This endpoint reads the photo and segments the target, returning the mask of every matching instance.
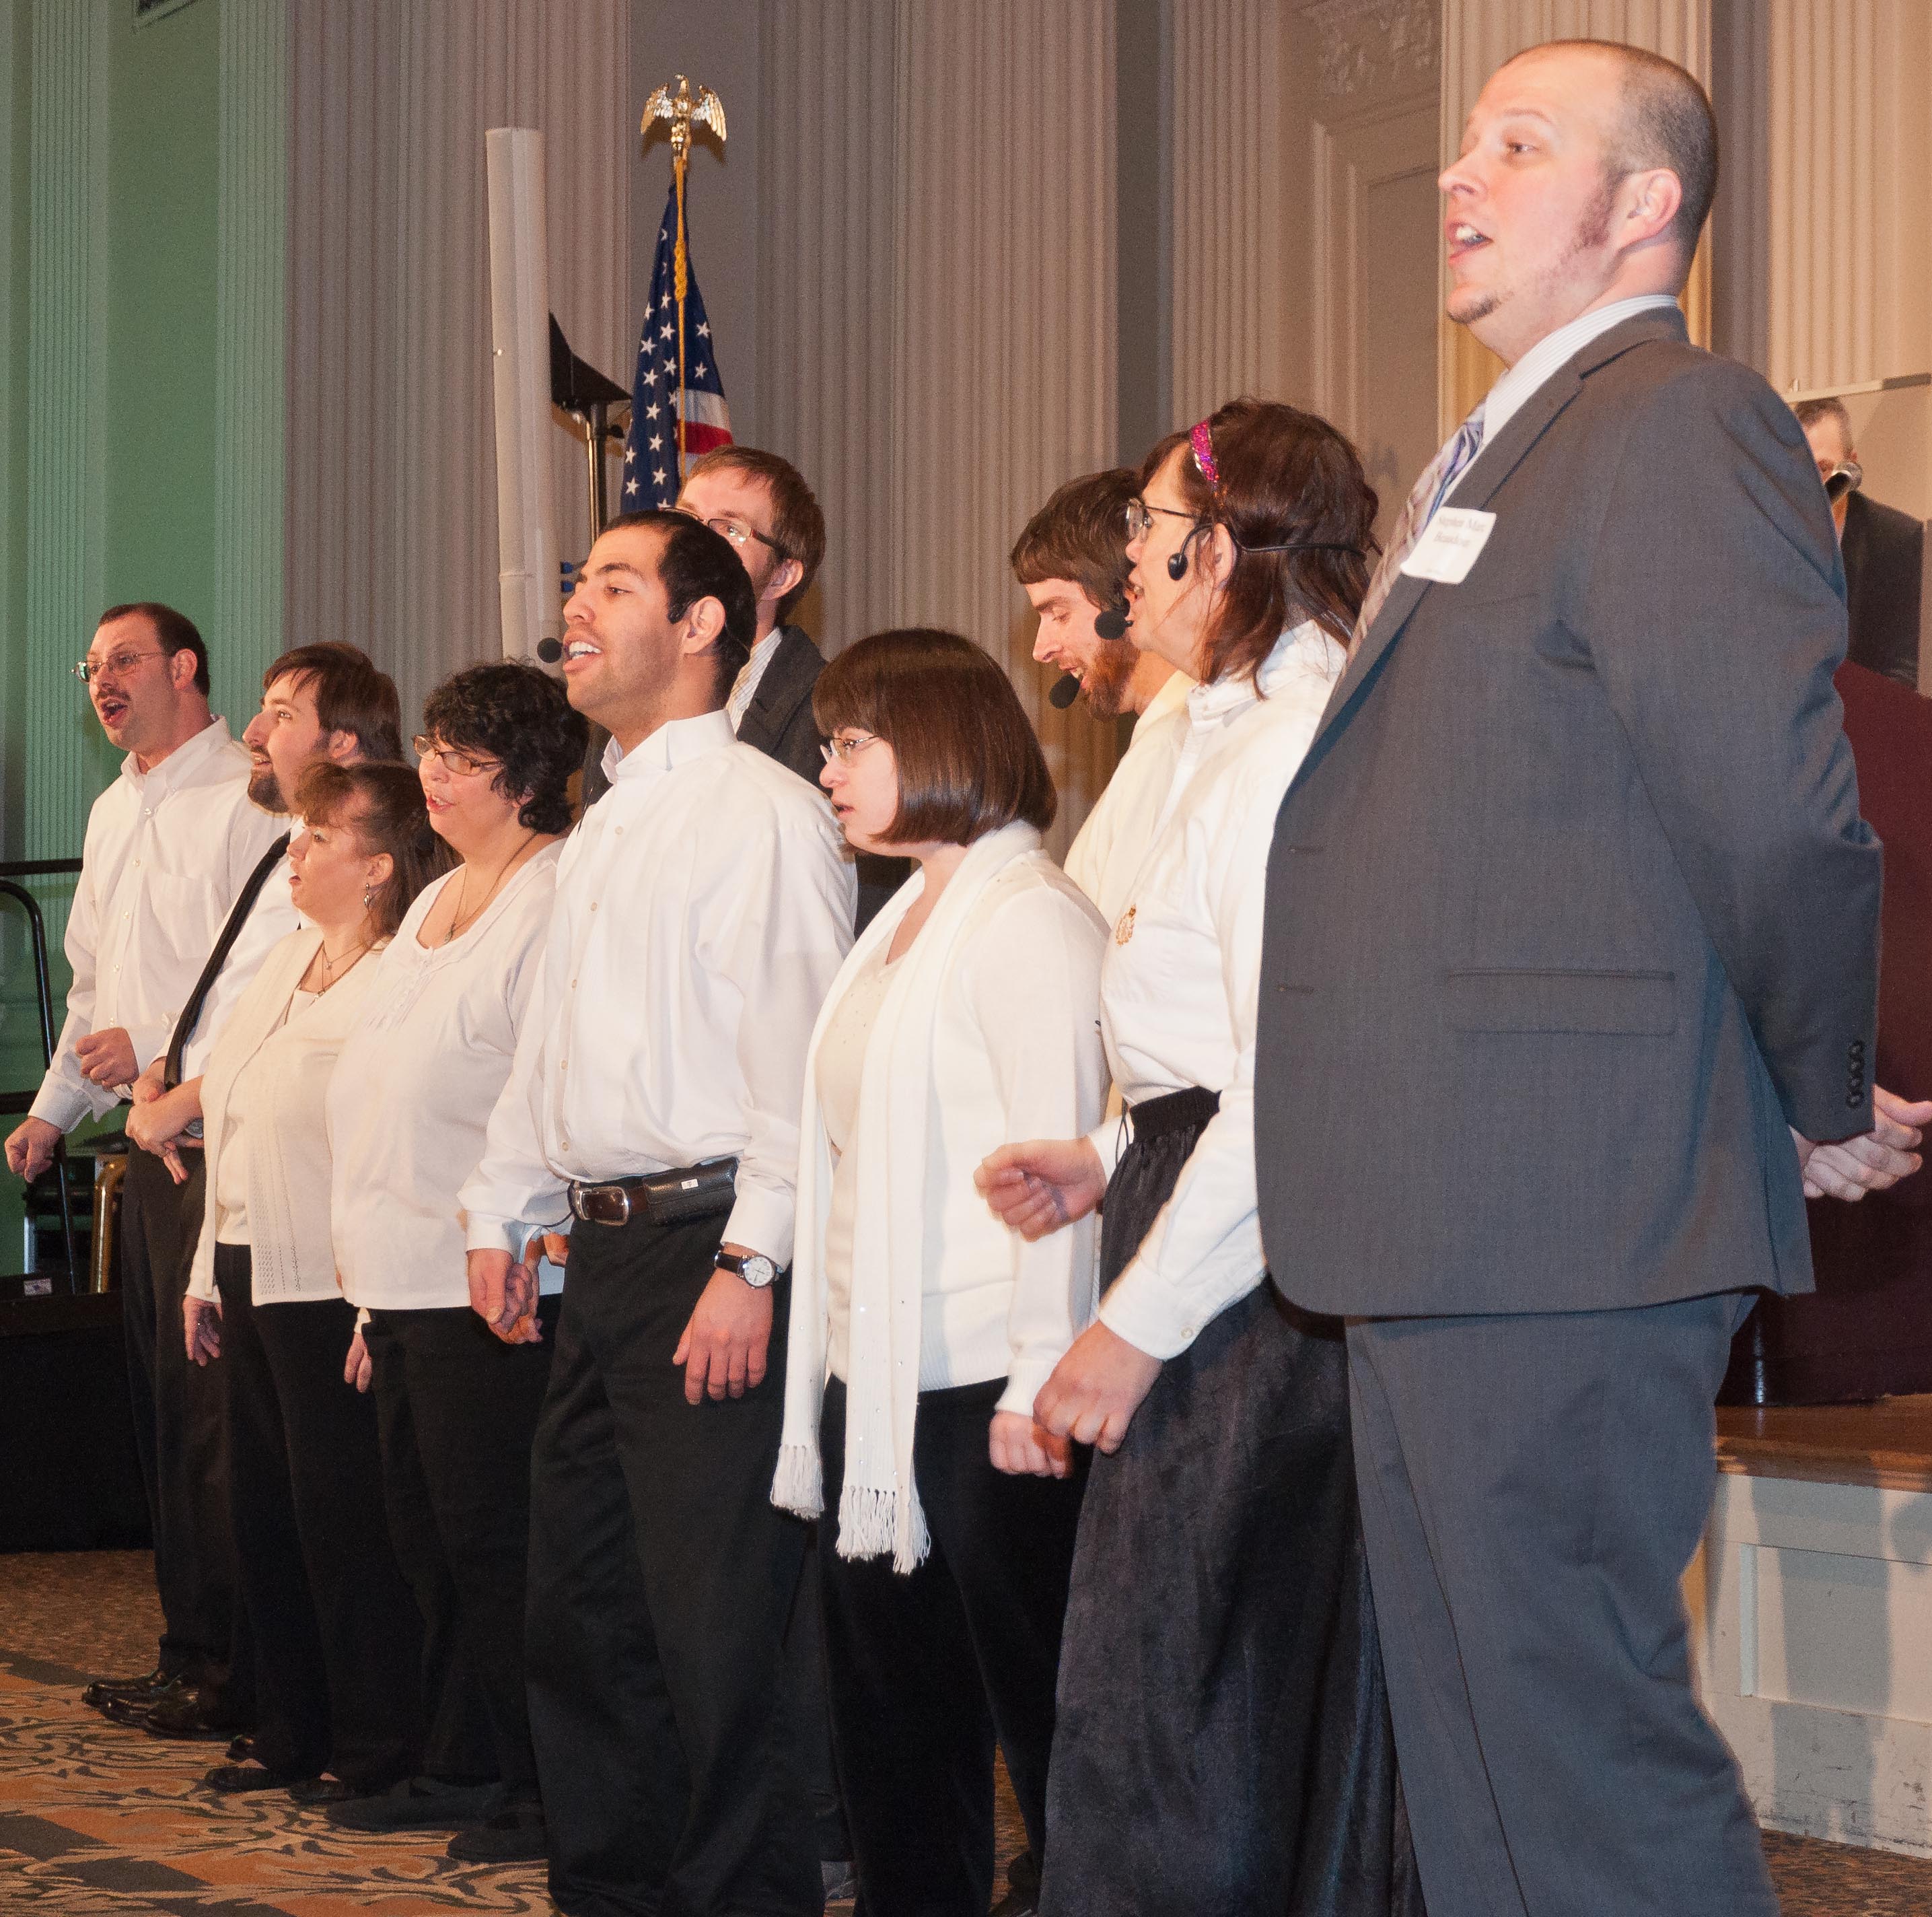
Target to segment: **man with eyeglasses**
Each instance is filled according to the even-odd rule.
[[[296,648],[273,661],[263,676],[261,708],[244,732],[247,795],[268,836],[214,930],[194,946],[190,984],[159,1053],[134,1086],[122,1241],[124,1303],[134,1420],[155,1518],[157,1579],[169,1628],[154,1672],[89,1686],[83,1698],[113,1721],[165,1736],[197,1738],[246,1728],[253,1716],[252,1648],[234,1585],[227,1491],[225,1384],[221,1368],[188,1364],[182,1333],[182,1301],[205,1200],[200,1134],[201,1068],[226,1017],[270,950],[300,923],[290,892],[286,843],[293,790],[310,764],[400,756],[398,699],[394,683],[355,646],[328,642]],[[220,1651],[182,1666],[169,1653],[176,1617],[190,1612],[205,1616]]]
[[[76,669],[108,740],[125,753],[118,778],[93,804],[64,942],[73,978],[60,1041],[28,1115],[5,1143],[8,1169],[30,1182],[46,1170],[59,1137],[86,1117],[110,1112],[148,1065],[160,1056],[232,903],[280,829],[274,818],[250,801],[248,753],[210,710],[207,651],[193,621],[165,605],[138,602],[104,613],[85,659]],[[177,1678],[194,1682],[218,1673],[229,1654],[232,1571],[224,1513],[200,1487],[221,1455],[218,1400],[171,1375],[186,1370],[177,1314],[163,1337],[159,1319],[169,1294],[170,1216],[178,1209],[169,1173],[158,1159],[130,1149],[120,1221],[121,1277],[137,1445],[151,1512],[164,1625],[156,1669],[128,1687],[150,1695]]]

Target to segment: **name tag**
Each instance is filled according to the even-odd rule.
[[[1493,512],[1445,506],[1440,508],[1400,570],[1405,575],[1442,583],[1460,583],[1465,579],[1486,542],[1497,518]]]

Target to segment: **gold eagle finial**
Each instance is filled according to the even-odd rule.
[[[647,98],[640,131],[647,137],[654,119],[670,122],[670,140],[674,159],[682,160],[688,149],[693,123],[710,127],[722,143],[727,137],[725,114],[722,101],[716,92],[700,82],[694,101],[690,81],[682,74],[676,75],[675,93],[669,86],[658,86]]]

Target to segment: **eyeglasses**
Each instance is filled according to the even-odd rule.
[[[826,762],[837,762],[847,765],[866,747],[878,741],[878,735],[856,735],[834,737],[821,745],[821,752]]]
[[[1197,516],[1182,510],[1150,505],[1142,499],[1136,498],[1128,500],[1124,509],[1124,518],[1129,542],[1144,538],[1152,530],[1154,514],[1158,513],[1182,518],[1196,524],[1202,523]]]
[[[786,548],[776,540],[739,521],[721,516],[700,519],[698,515],[682,506],[675,509],[685,516],[697,521],[724,538],[741,551],[748,540],[754,539],[769,548],[782,558],[790,557]]]
[[[70,668],[71,675],[84,684],[89,684],[104,674],[112,674],[116,679],[124,678],[140,660],[150,657],[169,656],[164,649],[158,648],[147,651],[122,650],[100,661],[84,659]]]
[[[501,767],[501,759],[478,759],[466,751],[437,746],[430,735],[415,735],[411,744],[420,762],[433,756],[440,759],[446,768],[453,774],[463,777]]]

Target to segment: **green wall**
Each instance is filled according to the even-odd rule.
[[[111,602],[153,597],[178,606],[202,626],[213,654],[214,707],[238,726],[253,711],[266,633],[228,644],[219,560],[232,556],[233,480],[218,453],[222,381],[234,384],[236,359],[221,303],[225,59],[234,37],[280,0],[201,0],[137,29],[132,0],[0,0],[0,860],[79,855],[88,807],[118,769],[68,666],[85,651],[98,611]],[[31,969],[20,914],[0,906],[0,1088],[26,1089],[39,1076]],[[47,917],[58,994],[68,984],[59,952],[70,882],[32,881]],[[0,1173],[0,1271],[17,1269],[17,1208],[14,1180]]]

